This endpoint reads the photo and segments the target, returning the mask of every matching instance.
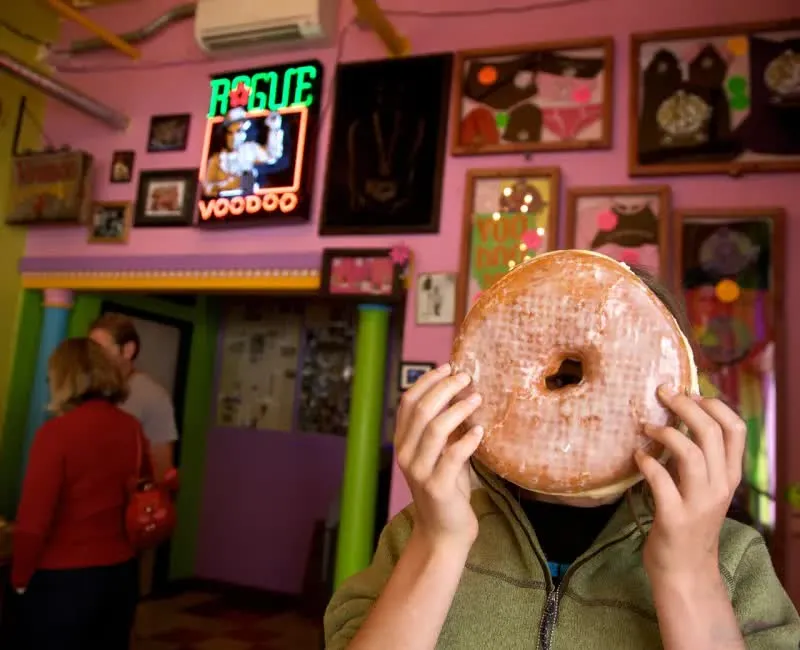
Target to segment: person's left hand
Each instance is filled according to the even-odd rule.
[[[668,450],[677,471],[676,479],[654,458],[641,450],[637,451],[635,459],[652,492],[655,505],[655,517],[643,550],[643,563],[652,583],[667,576],[671,579],[687,578],[691,581],[706,577],[719,578],[718,555],[720,530],[735,491],[741,481],[743,456],[746,439],[746,426],[742,419],[720,400],[687,395],[662,385],[658,391],[659,398],[690,430],[691,438],[672,427],[645,426],[645,433]]]

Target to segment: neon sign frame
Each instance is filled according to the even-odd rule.
[[[210,96],[200,170],[200,195],[197,202],[200,228],[239,225],[293,224],[309,221],[322,88],[323,66],[318,60],[215,75],[210,80]],[[271,116],[277,116],[280,137],[279,156],[274,160],[265,157],[275,126],[269,122]],[[234,124],[247,123],[243,131],[259,120],[266,125],[254,140],[247,134],[227,140],[232,133],[240,130]],[[212,166],[224,180],[209,180],[209,171]],[[251,191],[243,178],[246,173],[250,178],[267,179],[259,184],[250,179]],[[258,152],[259,161],[254,159],[253,151]],[[284,138],[288,139],[289,145],[284,149]],[[277,162],[276,172],[269,170]],[[223,185],[229,182],[233,185],[229,189]]]

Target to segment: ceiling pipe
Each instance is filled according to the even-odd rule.
[[[49,96],[77,110],[86,115],[104,123],[113,129],[120,131],[126,130],[130,119],[122,113],[101,103],[78,90],[57,81],[48,75],[42,74],[6,52],[0,51],[0,72],[4,71],[39,90]]]
[[[400,34],[389,19],[384,11],[378,4],[376,0],[353,0],[357,15],[357,19],[367,24],[380,38],[391,55],[397,57],[409,54],[411,47],[409,40]]]
[[[140,54],[139,50],[135,48],[115,34],[87,17],[81,12],[72,7],[61,0],[47,0],[48,5],[64,18],[70,20],[104,40],[109,46],[113,48],[135,60],[140,58]]]
[[[176,6],[142,27],[126,33],[119,34],[119,38],[129,44],[138,44],[148,40],[161,32],[172,24],[193,18],[196,12],[196,2],[190,2]],[[73,41],[63,52],[70,54],[82,54],[111,48],[107,41],[98,37]]]

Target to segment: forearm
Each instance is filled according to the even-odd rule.
[[[153,475],[156,480],[162,481],[167,473],[173,466],[173,443],[164,443],[160,444],[155,444],[151,446],[151,454]]]
[[[716,570],[710,578],[690,577],[681,578],[675,577],[653,581],[653,594],[664,650],[747,650],[726,589],[721,576]]]
[[[463,572],[470,544],[433,547],[420,536],[412,535],[381,595],[377,600],[365,622],[348,648],[352,650],[433,650],[437,644],[439,636]]]

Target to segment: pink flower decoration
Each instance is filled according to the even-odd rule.
[[[620,257],[620,261],[624,263],[629,264],[638,265],[640,262],[640,255],[638,251],[632,249],[628,249],[621,252]]]
[[[521,242],[526,246],[528,250],[536,251],[541,245],[542,241],[542,237],[538,234],[536,230],[529,230],[524,232],[521,238]]]
[[[616,214],[609,210],[607,210],[597,215],[597,228],[602,231],[611,231],[617,226],[618,218]]]
[[[395,265],[403,266],[406,265],[410,257],[410,250],[407,246],[403,245],[399,245],[392,248],[390,252],[390,257],[392,261]]]
[[[574,88],[572,95],[572,99],[575,103],[582,104],[588,104],[591,100],[592,96],[592,92],[591,88],[587,85],[583,84]]]

